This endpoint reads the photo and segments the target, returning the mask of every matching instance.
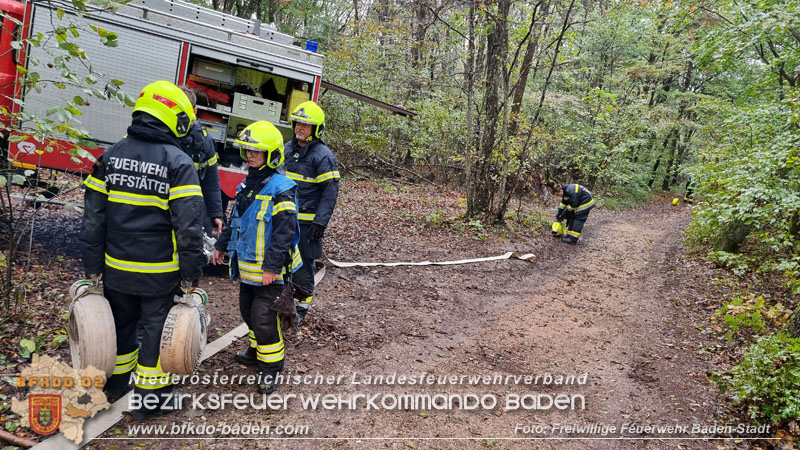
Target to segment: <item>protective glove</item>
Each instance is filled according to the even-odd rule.
[[[292,329],[297,330],[299,325],[298,318],[294,302],[294,292],[292,283],[289,281],[285,283],[280,295],[274,300],[271,309],[277,312],[280,319],[281,328],[285,331]]]
[[[94,287],[98,287],[100,282],[102,278],[102,273],[93,274],[87,273],[86,272],[85,277],[85,278],[90,281],[91,285]]]
[[[185,294],[189,294],[195,290],[198,286],[199,281],[197,280],[182,280],[181,283],[180,287],[181,291]]]
[[[309,230],[309,235],[311,239],[318,240],[323,238],[325,230],[325,227],[316,223],[312,223]]]

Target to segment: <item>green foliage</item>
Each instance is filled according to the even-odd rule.
[[[723,250],[710,252],[708,255],[709,260],[716,263],[720,266],[730,269],[734,273],[738,275],[742,275],[751,267],[747,257],[739,254],[727,252]]]
[[[629,209],[649,203],[653,200],[653,193],[647,189],[643,187],[636,189],[631,189],[627,191],[609,192],[604,195],[596,195],[595,200],[598,206],[608,209],[619,211]]]
[[[765,309],[764,304],[764,298],[760,297],[747,300],[740,298],[735,298],[723,304],[721,308],[715,312],[715,316],[723,318],[723,322],[727,330],[726,337],[731,341],[739,332],[741,328],[746,328],[752,333],[761,333],[765,331],[766,325],[762,317],[762,313]]]
[[[512,212],[506,213],[506,224],[511,227],[516,222],[529,229],[532,234],[538,235],[544,233],[549,233],[554,218],[552,212],[548,212],[538,209],[534,209],[523,212],[513,213]]]
[[[712,259],[741,273],[750,267],[764,271],[777,271],[785,275],[789,287],[796,289],[799,275],[796,254],[798,250],[798,212],[800,208],[800,168],[797,151],[800,146],[800,135],[791,124],[792,110],[786,102],[747,107],[733,107],[723,102],[708,100],[701,106],[715,114],[699,138],[709,139],[699,150],[700,161],[694,168],[699,178],[698,194],[702,199],[694,213],[694,220],[690,229],[690,239],[710,245],[721,252],[712,253]],[[734,255],[743,251],[755,256],[752,260]]]
[[[29,339],[21,339],[19,344],[21,350],[20,355],[24,358],[30,358],[31,354],[36,352],[38,347],[35,340]]]
[[[742,362],[726,371],[713,374],[712,379],[719,387],[722,392],[731,394],[735,403],[744,408],[751,419],[773,423],[786,423],[790,421],[800,419],[800,339],[792,338],[783,333],[770,336],[760,337],[748,349],[743,357]]]
[[[782,275],[788,288],[794,293],[800,292],[800,262],[798,258],[800,238],[800,168],[798,151],[800,140],[797,112],[800,108],[796,78],[788,75],[800,70],[800,55],[795,49],[797,41],[794,32],[800,24],[800,16],[795,3],[768,0],[748,3],[716,2],[714,10],[719,21],[712,26],[702,28],[695,48],[699,67],[715,77],[715,82],[709,84],[706,97],[694,109],[704,123],[694,137],[697,147],[697,162],[691,169],[699,178],[698,194],[702,200],[694,211],[694,218],[688,237],[691,243],[712,246],[711,259],[739,274],[749,270]]]
[[[425,222],[431,223],[435,225],[440,225],[446,222],[446,219],[442,211],[437,209],[424,215]]]

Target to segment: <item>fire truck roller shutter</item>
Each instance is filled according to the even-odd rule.
[[[313,83],[315,75],[321,75],[321,66],[318,71],[313,67],[305,65],[303,66],[291,67],[294,63],[288,59],[279,59],[275,57],[275,61],[262,60],[257,57],[249,57],[245,55],[236,55],[195,45],[193,45],[191,51],[192,55],[199,56],[228,63],[238,67],[242,67],[294,80]]]
[[[119,35],[117,48],[105,47],[93,33],[83,33],[73,41],[84,50],[94,69],[110,78],[117,78],[124,82],[122,89],[133,96],[145,86],[157,79],[176,81],[181,47],[180,41],[126,27],[122,25],[92,18],[91,23]],[[102,141],[115,142],[124,136],[131,120],[131,108],[122,106],[117,100],[104,100],[89,96],[80,89],[70,88],[62,90],[49,85],[39,93],[30,90],[25,97],[25,112],[45,117],[47,109],[79,96],[90,102],[91,106],[82,109],[81,124],[87,128],[94,138]],[[34,8],[32,31],[34,35],[40,31],[45,34],[52,29],[51,21],[51,10],[37,4]],[[43,79],[56,79],[60,77],[58,69],[42,64],[35,67]],[[30,56],[42,62],[49,61],[45,48],[30,47]],[[88,72],[81,64],[72,64],[79,78],[87,76]],[[101,79],[95,87],[102,91],[107,79]],[[68,19],[86,23],[86,19],[72,16]],[[52,38],[47,45],[52,46],[59,44]]]

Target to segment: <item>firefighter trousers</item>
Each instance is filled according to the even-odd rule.
[[[133,371],[134,392],[144,397],[148,394],[163,396],[172,391],[171,375],[161,371],[159,352],[161,336],[166,318],[173,304],[173,295],[150,297],[126,294],[105,287],[104,294],[109,302],[114,317],[117,343],[117,356],[114,373],[106,383],[105,390],[111,397],[120,397],[125,393]],[[137,324],[142,328],[141,343],[137,338]]]
[[[292,276],[292,282],[296,288],[294,295],[297,302],[297,306],[298,314],[304,317],[313,300],[315,268],[315,260],[322,257],[322,239],[311,239],[309,235],[310,225],[300,224],[300,239],[299,248],[303,264]]]
[[[296,304],[298,311],[303,310],[308,310],[311,304],[313,297],[315,269],[315,259],[310,259],[302,258],[303,265],[292,274],[292,283],[295,285],[294,296],[297,301]]]
[[[568,236],[572,236],[576,238],[580,238],[581,231],[588,217],[591,208],[590,208],[577,212],[572,212],[570,211],[566,213],[566,225],[567,229],[566,233]]]
[[[283,289],[283,285],[274,283],[267,286],[257,286],[244,283],[240,283],[239,307],[243,319],[248,327],[250,347],[256,350],[259,371],[273,374],[281,372],[284,367],[284,358],[285,354],[284,343],[280,329],[280,323],[277,312],[272,309],[272,305]]]

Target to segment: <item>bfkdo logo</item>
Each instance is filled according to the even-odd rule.
[[[54,433],[58,428],[61,422],[61,395],[30,394],[29,399],[29,420],[31,429],[37,433],[46,435]]]

